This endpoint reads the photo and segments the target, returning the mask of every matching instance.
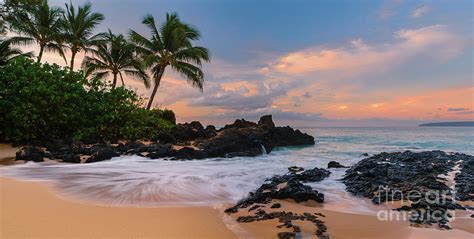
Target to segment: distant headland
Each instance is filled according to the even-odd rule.
[[[445,122],[427,123],[421,124],[418,126],[423,127],[474,127],[474,121],[460,121],[456,122]]]

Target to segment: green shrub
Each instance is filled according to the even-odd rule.
[[[173,111],[171,110],[166,109],[160,110],[156,109],[151,111],[157,114],[157,116],[163,119],[173,123],[174,124],[176,124],[176,117]]]
[[[27,142],[32,140],[53,139],[65,139],[74,138],[79,140],[96,141],[103,141],[119,139],[144,139],[156,137],[160,132],[170,130],[174,125],[174,112],[167,110],[147,110],[140,107],[142,102],[135,92],[122,87],[111,89],[99,81],[89,81],[79,72],[73,72],[55,65],[36,63],[26,58],[18,58],[0,69],[0,141]]]

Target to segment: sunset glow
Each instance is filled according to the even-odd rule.
[[[137,19],[148,12],[160,17],[165,11],[178,11],[182,17],[190,20],[206,33],[203,42],[211,49],[213,60],[204,66],[206,83],[203,94],[192,87],[170,70],[166,72],[157,95],[155,106],[170,108],[177,113],[179,122],[196,118],[213,124],[218,118],[223,121],[238,117],[255,118],[259,115],[273,113],[277,121],[293,124],[304,124],[321,120],[369,121],[373,119],[406,122],[418,122],[444,120],[472,120],[474,116],[474,96],[472,65],[472,13],[469,6],[459,6],[456,11],[447,12],[442,10],[448,3],[437,3],[421,4],[409,1],[398,4],[393,4],[365,1],[365,12],[353,13],[356,22],[347,22],[347,12],[335,10],[337,4],[327,6],[335,15],[331,25],[324,25],[328,20],[318,14],[311,14],[301,9],[304,5],[293,5],[282,2],[273,7],[288,7],[288,26],[276,27],[279,23],[258,22],[255,9],[247,9],[243,3],[237,8],[246,9],[247,19],[240,22],[238,15],[225,15],[221,13],[237,7],[233,1],[219,3],[210,1],[205,4],[214,4],[214,11],[204,8],[189,9],[182,5],[176,6],[155,2],[143,1],[134,13],[137,17],[130,20],[121,18],[130,11],[121,4],[112,6],[101,2],[94,2],[96,10],[105,12],[105,24],[115,31],[126,33],[129,28],[142,29]],[[147,98],[151,89],[145,89],[141,83],[126,78],[127,86],[137,90]],[[290,19],[291,13],[301,11],[311,20],[291,24],[299,19]],[[260,15],[273,19],[276,12],[262,6],[257,7]],[[43,61],[65,64],[58,55],[47,54]],[[228,22],[232,29],[219,28],[219,22]],[[311,33],[301,39],[296,40],[303,29]],[[320,9],[324,3],[313,3],[312,9]],[[63,5],[63,1],[52,1],[52,4]],[[462,1],[458,5],[470,4]],[[277,31],[281,27],[285,27],[284,31]],[[75,65],[80,66],[80,58]],[[255,31],[260,34],[248,34]],[[291,40],[288,35],[295,36]]]

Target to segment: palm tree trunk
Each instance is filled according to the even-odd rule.
[[[37,60],[38,63],[41,62],[42,57],[44,49],[44,46],[42,45],[41,44],[39,54]]]
[[[76,51],[72,50],[72,54],[70,64],[70,70],[73,71],[74,67],[74,63],[75,57],[77,53]]]
[[[117,73],[113,73],[113,76],[112,89],[115,89],[117,82]]]
[[[155,96],[160,83],[160,82],[165,70],[165,67],[162,67],[158,73],[155,77],[155,81],[154,88],[148,102],[147,109],[149,110],[151,107]]]
[[[118,75],[120,75],[120,79],[121,79],[122,86],[125,86],[123,77],[121,73]]]

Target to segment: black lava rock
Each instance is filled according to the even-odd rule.
[[[281,208],[281,204],[279,203],[275,203],[271,205],[271,208]]]
[[[307,185],[305,185],[301,182],[315,182],[320,181],[329,176],[330,172],[324,169],[315,168],[309,170],[294,172],[290,172],[284,175],[276,176],[266,180],[266,183],[262,184],[256,191],[249,193],[249,196],[240,201],[232,207],[225,210],[226,213],[233,213],[237,212],[239,208],[246,208],[254,204],[268,204],[274,199],[292,199],[298,202],[313,200],[319,203],[324,203],[324,194],[321,193]]]
[[[474,157],[465,157],[464,161],[461,164],[459,173],[457,173],[455,177],[456,185],[456,199],[463,201],[474,201]]]
[[[45,161],[43,159],[46,155],[44,150],[38,147],[30,146],[26,146],[20,149],[16,154],[16,160],[20,160],[37,162],[41,162]]]
[[[327,166],[328,170],[330,168],[349,168],[346,166],[341,165],[339,162],[334,161],[330,161],[328,164],[328,168]]]
[[[294,232],[279,232],[277,235],[278,239],[292,239],[296,238],[296,233]]]
[[[105,146],[100,146],[98,147],[97,147],[92,150],[93,152],[91,156],[86,162],[87,163],[97,162],[107,160],[113,158],[111,157],[116,157],[120,155],[113,147]]]
[[[121,155],[137,155],[155,159],[159,158],[176,159],[199,159],[215,157],[233,157],[244,156],[251,157],[260,155],[264,153],[269,153],[277,146],[310,145],[314,144],[314,138],[290,127],[275,127],[271,114],[260,118],[258,124],[243,119],[237,120],[232,124],[226,126],[222,129],[218,130],[211,125],[205,128],[197,121],[177,125],[171,132],[158,132],[157,136],[151,139],[152,143],[146,145],[138,141],[131,141],[124,143],[119,143],[118,139],[113,139],[111,144],[96,143],[98,141],[80,142],[69,140],[51,140],[37,143],[42,146],[47,150],[28,148],[18,152],[17,160],[43,161],[43,157],[73,163],[79,163],[82,155],[89,156],[87,163],[102,161]],[[193,146],[175,150],[170,144]],[[92,146],[84,144],[89,142]]]
[[[461,170],[456,176],[456,197],[460,199],[473,200],[469,197],[474,191],[472,187],[473,178],[471,173],[474,160],[473,156],[462,154],[449,154],[442,151],[435,151],[417,152],[406,151],[391,153],[380,153],[364,159],[346,171],[343,181],[348,191],[354,194],[372,199],[376,205],[387,201],[408,200],[412,202],[410,206],[405,206],[396,210],[411,211],[420,216],[410,218],[412,222],[425,224],[438,223],[440,228],[449,228],[447,217],[449,216],[448,210],[463,209],[464,207],[456,203],[451,199],[452,191],[443,181],[439,175],[446,175],[453,170],[455,165],[461,163]],[[434,200],[438,197],[444,200]],[[434,218],[435,214],[440,216]]]

